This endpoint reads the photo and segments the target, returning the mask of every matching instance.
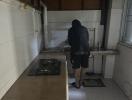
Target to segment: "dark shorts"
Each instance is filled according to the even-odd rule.
[[[88,67],[89,59],[89,55],[85,54],[81,55],[71,55],[71,59],[72,67],[73,69],[77,69],[81,67],[86,68]]]

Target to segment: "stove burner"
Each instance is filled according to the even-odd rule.
[[[60,73],[60,66],[61,62],[59,60],[55,59],[42,59],[38,60],[38,61],[31,69],[29,73],[29,75],[33,76],[36,75],[36,76],[39,75],[59,75]]]

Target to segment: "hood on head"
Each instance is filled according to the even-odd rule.
[[[76,19],[72,21],[72,25],[73,29],[75,27],[80,27],[81,26],[81,22],[78,20]]]

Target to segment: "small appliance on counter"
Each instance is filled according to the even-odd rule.
[[[31,76],[47,75],[60,75],[61,69],[61,62],[59,60],[55,59],[39,59],[31,68],[28,75]]]

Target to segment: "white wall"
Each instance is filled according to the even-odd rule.
[[[96,36],[96,46],[98,41],[101,42],[102,40],[103,30],[103,26],[100,25],[101,13],[101,11],[99,10],[91,10],[87,11],[48,11],[48,15],[47,13],[48,19],[48,25],[49,47],[51,47],[58,44],[67,39],[68,30],[71,26],[71,22],[75,19],[79,19],[82,23],[82,24],[88,28],[96,28],[96,32],[95,30]],[[88,32],[92,33],[89,35],[93,35],[94,30],[93,32],[93,30]]]
[[[116,61],[115,65],[114,76],[113,78],[116,82],[122,89],[125,93],[130,99],[131,100],[132,100],[132,48],[130,47],[131,48],[122,45],[118,45],[118,49],[120,53],[120,55],[116,56]]]
[[[122,9],[124,1],[125,0],[112,0],[112,8],[115,9]]]
[[[132,47],[130,46],[125,45],[127,44],[120,43],[117,48],[119,51],[119,55],[116,56],[115,61],[115,66],[113,78],[114,80],[120,87],[129,98],[131,100],[132,100]],[[121,0],[123,1],[125,0]],[[124,2],[123,4],[125,4]]]
[[[117,47],[118,42],[119,42],[120,33],[121,21],[122,13],[123,5],[122,7],[123,1],[124,0],[112,0],[111,4],[109,8],[109,14],[107,24],[106,40],[106,49],[116,49]],[[113,74],[114,67],[115,61],[115,56],[110,55],[110,56],[105,57],[104,73],[104,77],[107,78],[112,78]]]
[[[101,15],[101,11],[99,10],[89,10],[87,11],[48,11],[47,17],[48,19],[48,36],[49,42],[48,40],[49,47],[55,47],[57,46],[67,39],[68,31],[68,30],[71,26],[72,21],[75,19],[79,19],[83,25],[87,27],[87,28],[91,28],[93,30],[89,30],[90,38],[90,43],[92,38],[93,39],[93,37],[92,37],[94,32],[93,29],[96,28],[95,33],[96,37],[95,37],[96,39],[95,40],[96,44],[94,45],[97,45],[97,41],[102,42],[103,32],[103,26],[100,25]],[[95,59],[95,72],[97,73],[101,73],[102,63],[102,57],[100,56],[96,56]],[[90,65],[88,71],[91,72],[93,67],[92,59],[90,59]],[[69,60],[68,65],[69,73],[73,73],[72,72],[70,61]]]
[[[37,45],[41,42],[38,42],[40,37],[40,30],[38,30],[37,34],[35,31],[36,29],[40,29],[41,27],[38,21],[37,25],[39,25],[38,28],[34,28],[36,24],[34,26],[34,20],[32,20],[36,17],[33,17],[34,13],[33,9],[29,7],[26,8],[28,9],[23,9],[23,8],[18,1],[12,0],[3,0],[1,1],[0,2],[0,99],[7,91],[17,79],[27,67],[31,62],[38,54],[38,49],[39,45]],[[40,19],[38,14],[37,11],[35,15],[38,15],[37,19],[38,20]]]

